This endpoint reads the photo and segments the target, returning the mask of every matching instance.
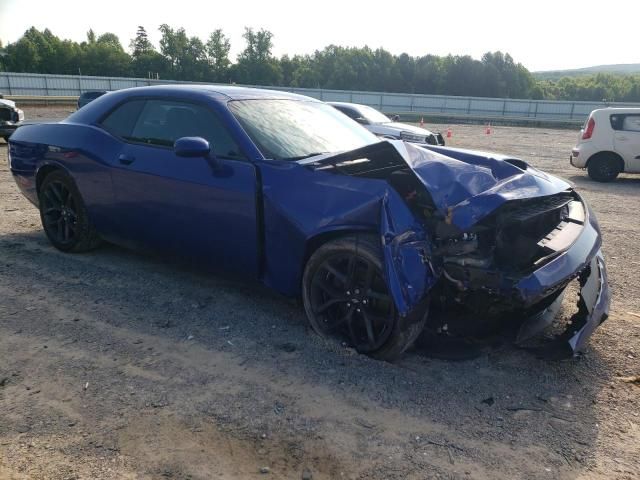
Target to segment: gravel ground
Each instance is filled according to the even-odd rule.
[[[637,246],[640,235],[640,177],[624,176],[611,185],[596,184],[568,165],[567,157],[577,135],[575,131],[500,127],[487,136],[481,126],[453,126],[449,144],[510,153],[574,183],[594,208],[602,225],[614,299],[611,318],[593,336],[589,350],[581,358],[557,362],[544,361],[504,343],[471,360],[455,362],[430,359],[414,349],[395,364],[377,362],[334,343],[322,341],[307,330],[302,308],[264,288],[206,274],[169,261],[107,246],[89,254],[67,255],[52,249],[42,232],[37,211],[18,192],[6,167],[6,146],[0,145],[0,479],[209,479],[213,478],[348,479],[640,479],[640,386],[622,378],[640,374],[640,311]],[[62,116],[70,109],[25,109],[28,119]]]

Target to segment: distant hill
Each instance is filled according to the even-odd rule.
[[[576,69],[533,72],[534,77],[539,79],[552,80],[567,76],[580,76],[600,73],[623,74],[640,74],[640,63],[636,63],[632,64],[619,64],[594,66]]]

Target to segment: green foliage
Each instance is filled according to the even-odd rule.
[[[221,29],[216,29],[211,33],[206,45],[206,53],[210,71],[210,80],[214,82],[229,82],[229,68],[231,64],[229,57],[230,47],[230,41],[224,34]]]
[[[115,76],[129,76],[258,85],[278,85],[298,87],[491,97],[640,102],[640,75],[623,75],[602,73],[558,78],[534,77],[522,64],[516,63],[510,55],[502,52],[488,52],[479,60],[466,56],[441,56],[429,55],[414,57],[404,53],[396,56],[381,48],[328,46],[309,55],[273,57],[273,35],[269,30],[246,28],[243,36],[246,44],[234,64],[229,57],[231,43],[221,29],[214,30],[204,42],[194,36],[188,36],[184,28],[175,29],[164,23],[160,28],[159,52],[149,40],[145,28],[140,25],[129,45],[130,53],[125,51],[116,35],[108,32],[98,35],[92,30],[87,31],[87,41],[79,43],[58,38],[47,29],[40,31],[33,27],[27,30],[19,40],[0,49],[0,68],[8,71]]]
[[[166,57],[156,51],[154,47],[148,39],[148,35],[144,26],[139,26],[135,36],[130,43],[130,48],[132,52],[131,57],[131,64],[132,72],[135,77],[154,77],[162,75],[169,71],[169,63]]]
[[[131,40],[130,44],[130,48],[132,51],[132,56],[134,59],[141,56],[155,51],[155,49],[149,40],[148,35],[144,26],[138,26],[135,38]]]
[[[245,48],[238,56],[238,62],[232,67],[231,76],[239,83],[245,84],[273,86],[282,84],[282,72],[278,60],[273,57],[271,52],[273,47],[272,39],[274,34],[264,29],[257,31],[246,27],[243,36],[247,44]]]
[[[545,98],[563,100],[609,101],[628,102],[640,102],[640,75],[627,75],[599,73],[594,75],[563,77],[557,80],[542,80],[538,82]]]

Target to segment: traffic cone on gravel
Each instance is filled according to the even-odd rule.
[[[447,132],[446,137],[448,138],[452,138],[452,131],[450,127],[447,130]]]
[[[491,128],[490,124],[487,124],[486,129],[486,134],[489,135],[491,134]]]

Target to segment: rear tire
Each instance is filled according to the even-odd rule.
[[[83,252],[91,250],[100,245],[101,241],[95,229],[89,220],[85,204],[73,180],[63,171],[57,170],[48,174],[43,180],[38,193],[41,221],[45,232],[51,243],[58,249],[64,252]]]
[[[359,352],[380,360],[391,361],[396,359],[411,346],[423,329],[427,317],[426,312],[417,320],[399,316],[384,279],[383,256],[379,241],[374,235],[344,236],[326,243],[316,250],[307,262],[302,281],[303,302],[309,323],[315,332],[324,337],[342,336]]]
[[[609,182],[614,180],[618,176],[621,171],[620,163],[621,163],[619,158],[611,154],[598,154],[589,160],[587,169],[589,177],[594,180],[600,182]]]

